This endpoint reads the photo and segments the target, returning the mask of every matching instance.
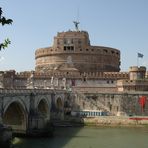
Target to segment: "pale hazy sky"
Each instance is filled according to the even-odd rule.
[[[148,0],[0,0],[0,7],[2,7],[4,13],[3,14],[5,17],[13,19],[13,24],[4,27],[0,26],[0,43],[7,37],[9,37],[11,41],[11,45],[5,50],[0,51],[0,70],[7,70],[14,69],[17,71],[34,70],[35,64],[35,58],[34,54],[36,49],[44,47],[52,46],[53,42],[53,37],[59,32],[66,31],[74,29],[73,21],[78,18],[80,22],[80,30],[87,30],[90,36],[90,40],[92,45],[105,46],[120,49],[121,53],[121,71],[128,71],[129,66],[137,65],[137,52],[143,53],[144,57],[139,59],[139,65],[145,65],[148,69]]]

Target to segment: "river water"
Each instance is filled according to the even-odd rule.
[[[65,128],[57,128],[56,130],[53,138],[15,138],[13,144],[14,142],[14,148],[148,148],[148,128],[100,128],[102,127],[96,128],[86,127],[80,128],[76,128],[69,127]]]

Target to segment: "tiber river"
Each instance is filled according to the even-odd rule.
[[[60,128],[56,129],[55,133],[53,138],[37,138],[39,139],[33,138],[15,138],[14,143],[14,148],[148,148],[148,128],[107,128],[109,127],[101,128],[102,127],[96,128],[86,127],[80,128],[76,128],[68,127],[66,128]]]

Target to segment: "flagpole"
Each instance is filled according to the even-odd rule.
[[[138,52],[137,55],[137,66],[139,66],[139,58],[143,58],[144,55],[143,54]]]
[[[139,61],[138,52],[137,55],[137,68],[139,65]]]

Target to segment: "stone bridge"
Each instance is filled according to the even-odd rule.
[[[51,121],[56,120],[63,120],[65,116],[63,115],[70,115],[70,111],[89,110],[101,110],[107,112],[111,115],[116,115],[121,112],[122,112],[128,115],[148,115],[148,93],[146,92],[111,93],[105,93],[101,92],[95,93],[87,93],[83,94],[81,93],[68,91],[63,89],[64,90],[52,89],[0,89],[0,122],[11,126],[14,132],[23,134],[27,134],[34,129],[42,129]],[[141,107],[139,104],[139,98],[142,96],[146,96],[147,100],[143,112],[141,112]]]
[[[19,90],[13,89],[0,89],[0,122],[1,122],[7,125],[10,125],[15,133],[25,134],[31,130],[34,129],[42,129],[51,119],[55,117],[60,119],[63,118],[64,112],[64,103],[71,99],[70,93],[64,90],[56,90],[44,89],[40,90],[36,89],[26,89],[22,90],[18,89]]]

